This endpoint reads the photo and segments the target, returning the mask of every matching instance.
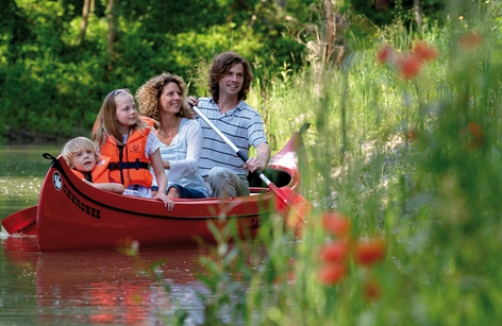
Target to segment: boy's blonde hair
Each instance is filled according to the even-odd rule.
[[[61,154],[70,168],[74,168],[71,163],[74,157],[78,152],[87,151],[93,151],[96,157],[96,163],[98,163],[100,159],[100,155],[98,154],[97,145],[93,141],[88,138],[84,137],[76,137],[67,142],[64,146]]]

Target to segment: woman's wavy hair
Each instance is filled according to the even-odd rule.
[[[190,108],[186,102],[186,85],[181,77],[165,72],[150,79],[137,90],[136,95],[140,113],[157,121],[160,121],[160,102],[159,100],[165,87],[170,83],[175,83],[180,89],[182,97],[182,101],[180,111],[175,115],[179,117],[185,117],[189,119],[195,119],[195,113]]]
[[[119,131],[118,124],[116,120],[116,112],[117,108],[115,100],[116,97],[126,94],[132,95],[128,89],[117,89],[107,94],[102,105],[95,122],[92,134],[93,140],[97,142],[101,148],[110,136],[114,137],[117,145],[121,146],[125,145],[123,141],[123,136]],[[136,121],[135,125],[131,126],[131,132],[137,129],[141,131],[148,127],[148,126],[141,118],[140,114],[136,114]]]
[[[216,56],[210,69],[209,80],[208,86],[213,99],[215,102],[219,102],[219,82],[224,75],[230,70],[233,65],[238,64],[242,64],[244,72],[244,80],[242,88],[238,94],[238,100],[245,100],[250,89],[251,84],[253,80],[253,75],[249,63],[242,57],[234,52],[224,52]]]

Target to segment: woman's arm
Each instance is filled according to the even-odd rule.
[[[202,144],[203,137],[200,125],[196,120],[189,120],[185,127],[186,129],[183,136],[184,138],[179,141],[186,142],[187,146],[186,151],[186,155],[184,159],[175,161],[170,161],[170,167],[171,173],[176,173],[180,178],[186,175],[191,175],[197,173],[199,166]]]
[[[155,152],[150,155],[151,163],[157,182],[158,187],[158,191],[153,198],[157,199],[163,202],[170,212],[174,206],[174,202],[166,196],[166,193],[168,181],[167,176],[165,172],[163,162],[160,153],[159,148]]]

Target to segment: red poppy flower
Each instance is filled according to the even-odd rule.
[[[464,50],[473,50],[478,48],[482,46],[484,42],[482,35],[479,34],[475,32],[471,32],[473,33],[466,34],[459,38],[458,43],[460,48]]]
[[[320,257],[322,261],[329,262],[340,262],[344,260],[347,255],[349,250],[349,245],[347,240],[341,240],[328,244],[321,248],[320,253]]]
[[[415,46],[413,50],[413,54],[419,58],[426,61],[430,61],[436,58],[438,54],[436,50],[435,49],[424,42],[420,41],[415,44]]]
[[[327,212],[322,215],[322,223],[325,230],[339,237],[342,237],[347,235],[350,229],[350,221],[343,215],[339,213],[333,212]]]
[[[345,277],[346,273],[346,267],[344,264],[338,263],[331,263],[326,265],[320,270],[319,277],[320,281],[325,284],[330,285],[334,285],[339,283]]]
[[[372,301],[378,299],[381,295],[381,289],[379,283],[375,281],[370,281],[364,284],[364,294],[366,299],[370,301]]]
[[[482,142],[484,138],[484,134],[482,129],[480,125],[476,123],[472,122],[469,122],[468,125],[468,130],[471,135],[475,141]]]
[[[385,242],[381,239],[373,239],[366,241],[358,241],[355,248],[355,258],[357,262],[361,265],[365,266],[369,266],[374,264],[385,257],[386,250],[386,246]]]
[[[406,137],[407,139],[410,143],[415,141],[419,138],[418,137],[416,129],[412,128],[409,128],[406,133]]]
[[[285,278],[288,281],[294,281],[296,277],[294,272],[293,271],[289,271],[285,273],[287,274],[280,274],[275,277],[273,281],[273,283],[277,284],[282,282]]]
[[[467,126],[467,128],[462,131],[462,134],[465,134],[467,129],[467,131],[471,137],[466,144],[466,149],[467,151],[471,151],[476,149],[482,146],[484,142],[484,134],[483,130],[479,124],[473,122],[469,122]]]
[[[393,65],[396,60],[397,55],[393,48],[392,48],[386,44],[380,48],[377,52],[377,55],[376,55],[378,63],[383,64],[387,63],[391,65]]]
[[[398,68],[401,73],[401,74],[405,80],[408,80],[415,77],[419,72],[421,68],[422,64],[422,60],[421,58],[417,56],[412,54],[413,55],[407,55],[400,58],[399,57],[398,64]]]
[[[392,50],[393,49],[389,46],[387,45],[383,45],[377,52],[377,60],[380,64],[384,64],[389,56]]]

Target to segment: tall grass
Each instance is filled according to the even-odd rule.
[[[304,136],[310,168],[302,178],[308,186],[304,194],[314,205],[302,240],[295,242],[291,233],[283,231],[279,215],[263,224],[258,243],[227,246],[224,236],[216,251],[221,260],[203,262],[214,276],[200,278],[212,291],[205,299],[207,323],[259,325],[492,325],[502,321],[502,271],[500,264],[502,241],[502,151],[500,139],[502,112],[502,56],[500,38],[492,32],[501,30],[501,20],[491,20],[488,16],[474,27],[463,17],[456,17],[444,26],[408,32],[398,24],[378,32],[371,47],[351,53],[340,70],[313,61],[311,67],[296,76],[287,70],[269,80],[267,90],[261,90],[256,82],[249,103],[266,115],[270,138],[276,141],[275,150],[306,121],[312,125]],[[333,209],[344,215],[351,223],[349,239],[353,245],[360,239],[383,238],[386,244],[386,258],[370,267],[358,263],[354,246],[345,258],[347,268],[342,277],[328,284],[318,277],[323,263],[319,254],[322,247],[338,238],[324,229],[321,217],[325,211]],[[383,41],[402,53],[407,52],[419,38],[438,49],[438,58],[424,65],[416,78],[404,81],[399,71],[377,63],[375,52]],[[231,227],[224,232],[232,234]],[[369,42],[356,39],[352,42]]]

